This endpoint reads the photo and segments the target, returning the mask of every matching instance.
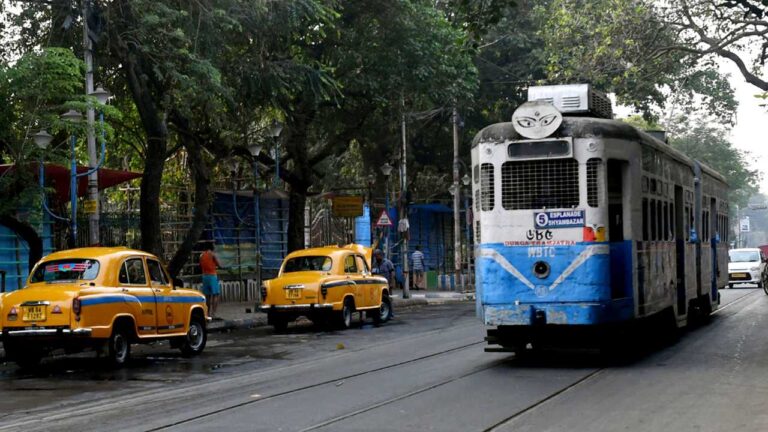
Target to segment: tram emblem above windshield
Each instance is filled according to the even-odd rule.
[[[532,139],[538,139],[548,137],[558,129],[562,122],[562,115],[554,106],[547,102],[543,101],[530,101],[521,105],[513,114],[512,119],[513,127],[521,136]]]

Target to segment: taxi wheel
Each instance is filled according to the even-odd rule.
[[[33,369],[39,364],[42,358],[43,354],[41,351],[32,349],[23,349],[16,344],[6,343],[4,347],[7,358],[13,359],[18,366],[22,369]]]
[[[111,364],[115,366],[121,366],[125,364],[130,357],[130,336],[125,326],[116,326],[113,330],[108,342],[108,358]]]
[[[343,329],[347,329],[351,327],[352,321],[352,316],[354,312],[354,302],[350,299],[345,299],[342,310],[339,317],[339,324]]]
[[[184,338],[183,342],[179,348],[184,356],[191,356],[200,354],[204,350],[207,340],[207,332],[205,326],[202,321],[197,315],[191,320],[187,334]]]
[[[281,317],[277,316],[272,319],[272,324],[274,328],[275,332],[280,333],[287,331],[288,323],[288,319],[284,317]]]
[[[375,324],[379,324],[384,323],[390,320],[392,316],[392,305],[391,300],[388,295],[384,294],[382,298],[381,304],[378,313],[374,313],[373,319]]]

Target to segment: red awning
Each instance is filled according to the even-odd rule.
[[[55,188],[56,194],[56,199],[60,201],[68,201],[70,188],[70,171],[68,167],[54,164],[45,164],[45,178],[46,186]],[[142,176],[142,174],[134,172],[101,168],[98,172],[98,189],[102,190]],[[78,177],[78,197],[86,196],[88,178],[87,176]],[[17,165],[11,164],[0,165],[0,175],[13,168]],[[35,164],[31,164],[27,166],[34,171],[36,180],[39,172],[39,165]],[[89,167],[77,166],[77,173],[84,173],[88,171]]]

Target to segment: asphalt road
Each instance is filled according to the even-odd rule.
[[[768,338],[766,313],[768,298],[758,289],[723,290],[723,306],[709,325],[686,333],[675,344],[657,348],[617,365],[590,351],[549,351],[532,359],[518,360],[511,354],[483,353],[484,329],[474,316],[473,303],[435,305],[399,312],[395,320],[377,329],[368,324],[343,332],[320,332],[306,324],[279,336],[264,328],[213,335],[208,350],[199,358],[183,359],[165,345],[142,347],[129,367],[116,372],[101,368],[99,360],[87,355],[51,359],[33,374],[24,374],[12,365],[0,366],[0,430],[40,430],[311,431],[513,431],[763,431],[768,430],[768,416],[762,414],[768,390]]]

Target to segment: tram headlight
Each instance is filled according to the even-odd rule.
[[[537,261],[534,265],[533,270],[534,274],[537,278],[544,279],[549,276],[551,270],[550,266],[547,262],[541,261]]]

